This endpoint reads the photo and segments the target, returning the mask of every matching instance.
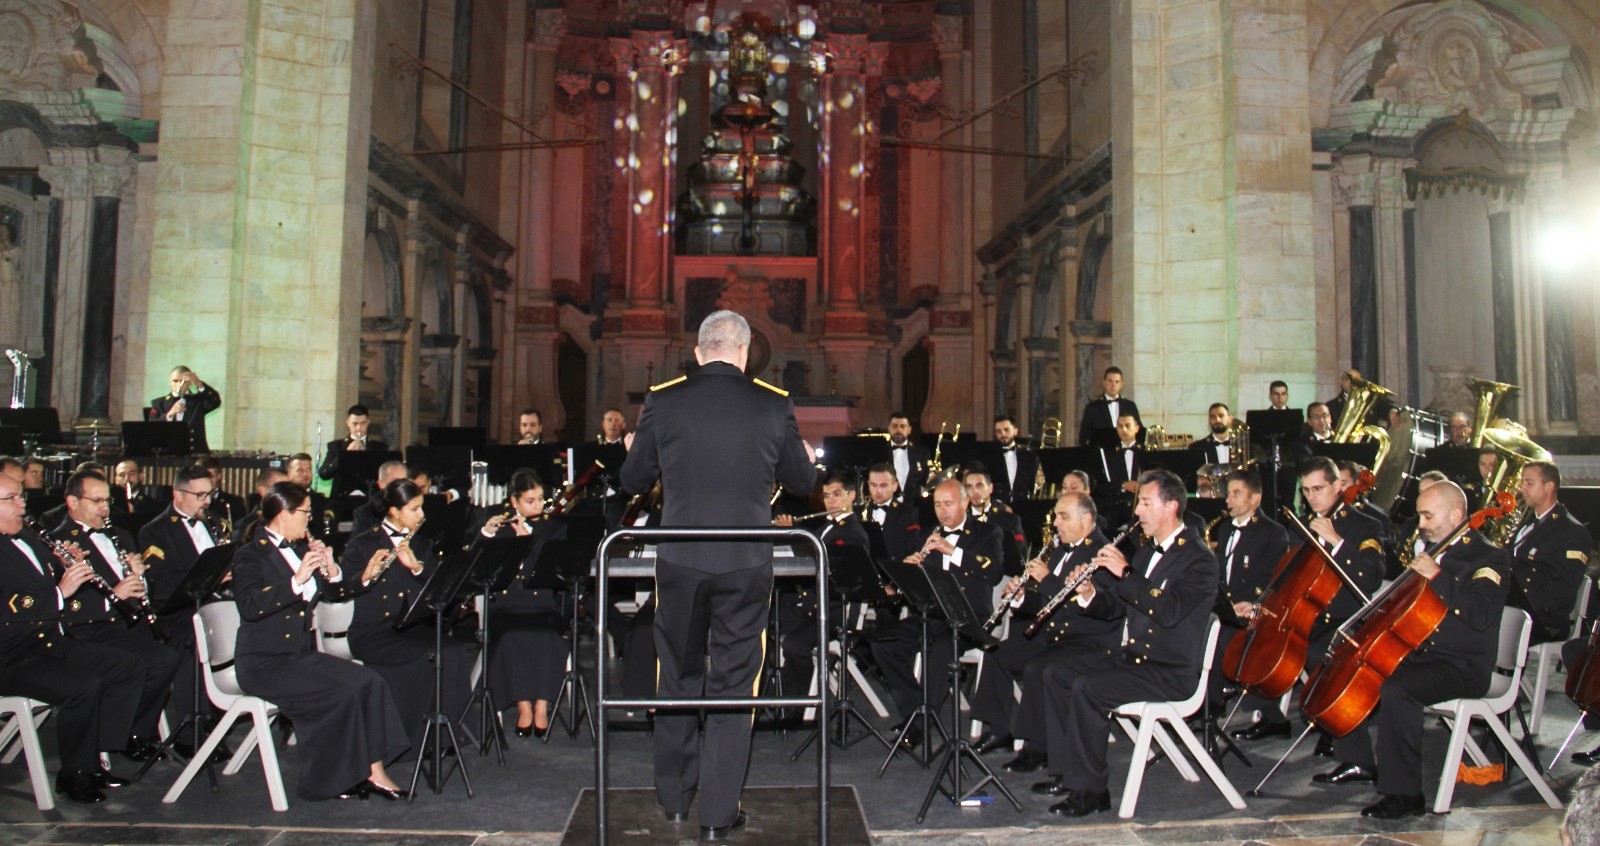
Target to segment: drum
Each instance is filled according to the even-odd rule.
[[[1422,455],[1434,446],[1447,442],[1448,419],[1432,412],[1411,408],[1403,408],[1398,411],[1399,423],[1389,430],[1391,448],[1382,465],[1376,472],[1376,481],[1369,500],[1387,510],[1393,510],[1394,503],[1413,494],[1416,475],[1420,472]]]

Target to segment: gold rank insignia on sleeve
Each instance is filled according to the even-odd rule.
[[[1378,540],[1370,538],[1361,543],[1357,551],[1364,551],[1370,548],[1371,549],[1377,552],[1382,552],[1382,545]]]
[[[1582,563],[1587,564],[1588,557],[1583,551],[1574,549],[1575,550],[1569,550],[1566,557],[1569,559],[1578,560]]]
[[[767,389],[785,397],[789,396],[789,393],[785,390],[774,386],[763,381],[758,378],[753,378],[752,382],[757,385]]]
[[[1495,569],[1490,567],[1483,567],[1474,572],[1472,578],[1475,579],[1482,578],[1490,580],[1496,585],[1501,585],[1501,577]]]
[[[143,552],[143,557],[148,558],[153,557],[159,559],[164,560],[164,552],[159,546],[151,545]]]
[[[8,606],[14,614],[18,611],[19,598],[23,595],[15,594],[8,600]]]
[[[1159,598],[1162,594],[1162,590],[1159,588],[1150,588],[1148,592],[1152,598]]]
[[[653,386],[649,390],[653,392],[661,390],[686,380],[687,376],[681,375],[678,377],[670,380]]]

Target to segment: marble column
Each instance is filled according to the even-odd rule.
[[[1014,309],[1016,328],[1012,338],[1014,359],[1016,364],[1017,394],[1016,407],[1010,410],[1017,418],[1017,427],[1024,432],[1030,431],[1030,416],[1033,405],[1033,356],[1028,344],[1031,335],[1034,287],[1034,260],[1031,239],[1024,235],[1013,257],[1018,270],[1014,280]]]
[[[969,428],[985,421],[972,420],[974,409],[982,409],[985,400],[969,373],[989,365],[986,352],[973,343],[972,251],[966,214],[969,195],[964,155],[946,153],[939,155],[938,218],[939,294],[931,317],[928,343],[931,377],[928,402],[921,421],[925,431],[936,427],[942,420],[961,421]],[[959,120],[970,104],[966,86],[965,18],[957,15],[940,15],[935,18],[932,35],[940,60],[941,101],[945,127]],[[942,139],[947,143],[962,143],[970,138],[970,128]]]

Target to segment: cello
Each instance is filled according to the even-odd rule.
[[[1300,545],[1284,554],[1265,593],[1257,605],[1258,613],[1246,631],[1232,638],[1222,657],[1224,675],[1263,699],[1276,699],[1292,688],[1307,664],[1310,630],[1345,583],[1365,601],[1364,595],[1304,524],[1286,506],[1282,511],[1290,526],[1304,539]],[[1350,506],[1375,483],[1372,472],[1363,470],[1358,481],[1340,493],[1345,505]]]
[[[1381,686],[1410,652],[1432,635],[1449,609],[1429,584],[1415,569],[1409,569],[1338,628],[1325,663],[1307,683],[1301,698],[1301,708],[1309,722],[1336,737],[1343,737],[1368,718],[1377,703]],[[1425,553],[1433,559],[1471,530],[1476,530],[1489,520],[1502,518],[1516,509],[1516,494],[1501,492],[1496,495],[1496,504],[1473,513]],[[1352,636],[1348,630],[1359,625]]]

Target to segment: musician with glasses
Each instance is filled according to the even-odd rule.
[[[105,801],[104,789],[130,783],[101,769],[98,753],[122,748],[128,739],[145,677],[143,664],[115,648],[78,640],[63,634],[60,623],[67,602],[98,597],[85,583],[93,569],[81,556],[64,565],[35,533],[22,530],[25,512],[20,484],[8,475],[0,474],[0,598],[0,695],[29,697],[54,707],[59,769],[55,784],[57,792],[74,802],[93,803]]]
[[[1430,556],[1426,551],[1416,556],[1409,567],[1429,582],[1429,588],[1443,601],[1447,611],[1435,632],[1405,657],[1381,685],[1377,712],[1333,744],[1339,763],[1333,774],[1360,773],[1366,778],[1316,779],[1320,784],[1374,781],[1380,798],[1362,810],[1364,817],[1388,819],[1425,812],[1420,755],[1427,706],[1443,701],[1484,696],[1494,673],[1499,645],[1499,627],[1509,585],[1509,555],[1470,528],[1456,542]],[[1454,483],[1441,481],[1418,495],[1417,508],[1421,536],[1432,545],[1442,541],[1468,518],[1466,494]],[[1375,722],[1378,732],[1374,746],[1367,727]]]

